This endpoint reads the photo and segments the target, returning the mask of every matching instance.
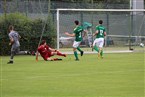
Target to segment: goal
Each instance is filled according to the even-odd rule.
[[[103,24],[106,28],[107,36],[105,39],[105,46],[108,47],[126,47],[130,49],[134,48],[140,44],[138,43],[145,43],[145,35],[144,31],[145,23],[144,24],[145,16],[145,9],[57,9],[56,17],[57,19],[57,49],[59,49],[61,47],[73,47],[71,46],[72,44],[73,38],[72,38],[65,36],[64,32],[74,33],[73,32],[73,30],[75,26],[74,23],[75,20],[79,20],[80,21],[82,25],[86,22],[92,24],[92,27],[88,30],[91,31],[84,39],[82,45],[82,46],[87,47],[89,47],[91,41],[92,43],[94,39],[95,38],[91,36],[95,31],[95,27],[98,25],[98,21],[101,20],[105,21],[104,22]],[[90,35],[91,37],[91,39],[90,40]],[[63,39],[65,40],[60,40]],[[66,42],[61,42],[64,41]]]

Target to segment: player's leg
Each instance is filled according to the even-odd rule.
[[[95,39],[93,43],[93,49],[98,52],[99,52],[99,48],[95,45],[97,45],[97,39]]]
[[[48,57],[46,61],[61,61],[63,59],[57,58],[52,58]]]
[[[54,51],[56,52],[51,52],[51,55],[55,55],[62,56],[66,57],[66,54],[63,54],[59,51]]]
[[[57,55],[66,57],[66,54],[61,53],[60,51],[56,51]]]
[[[101,46],[100,48],[99,46],[98,58],[100,58],[101,54],[100,54],[102,50]]]
[[[101,44],[102,49],[100,54],[103,59],[103,51],[104,41],[104,37],[102,40],[102,46]]]
[[[81,50],[81,49],[78,45],[77,49],[80,53],[82,57],[84,52],[85,51]]]
[[[44,56],[43,55],[43,59],[46,61],[54,61],[61,60],[63,59],[55,58],[51,58],[51,56],[55,55],[49,52]]]
[[[43,60],[47,61],[53,61],[53,59],[49,57],[48,57]]]
[[[103,47],[100,53],[100,54],[103,59]]]
[[[59,58],[53,58],[53,61],[61,61],[63,59]]]
[[[94,48],[98,53],[99,51],[99,49],[95,44]]]
[[[16,54],[20,53],[20,47],[17,47],[15,53],[16,51]]]
[[[99,44],[99,54],[101,57],[102,59],[103,57],[103,50],[104,40],[105,39],[101,38]]]
[[[16,48],[12,46],[11,51],[10,59],[8,63],[9,64],[13,64],[13,59],[16,53]]]
[[[100,38],[97,38],[96,40],[96,44],[98,48],[98,58],[100,58],[101,46],[100,45],[101,41]]]
[[[75,41],[74,40],[73,47],[73,53],[74,51],[75,60],[78,61],[79,60],[78,55],[76,50],[80,43]]]
[[[77,48],[73,48],[74,56],[75,56],[75,60],[78,61],[79,60],[78,55],[76,49]]]
[[[10,59],[8,63],[9,64],[13,64],[13,60],[15,53],[14,51],[11,51]]]

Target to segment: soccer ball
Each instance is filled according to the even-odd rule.
[[[140,43],[140,47],[144,47],[144,44],[142,43]]]

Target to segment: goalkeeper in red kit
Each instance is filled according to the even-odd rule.
[[[47,44],[45,40],[43,40],[37,50],[36,57],[37,62],[38,60],[38,53],[40,53],[40,54],[43,58],[45,61],[52,61],[61,60],[63,59],[55,58],[51,58],[51,56],[58,55],[58,56],[62,56],[66,57],[66,54],[62,54],[62,53],[55,49],[50,48]]]

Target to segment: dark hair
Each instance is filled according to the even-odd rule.
[[[12,25],[10,25],[9,28],[9,30],[14,30],[14,26]]]
[[[40,44],[40,45],[44,45],[42,44],[46,43],[46,40],[42,40]]]
[[[99,24],[103,24],[103,20],[99,20]]]
[[[73,22],[77,25],[79,25],[79,21],[77,20],[76,20]]]

